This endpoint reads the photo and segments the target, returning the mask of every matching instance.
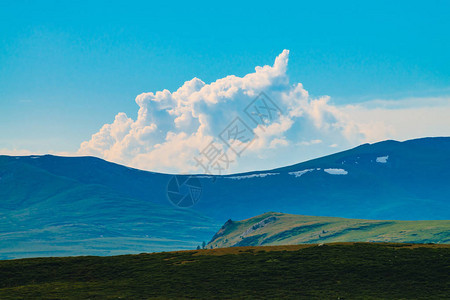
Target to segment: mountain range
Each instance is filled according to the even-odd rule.
[[[362,145],[352,149],[294,165],[275,169],[222,176],[196,175],[177,176],[133,169],[92,157],[24,156],[0,156],[0,259],[36,256],[105,255],[186,249],[192,249],[204,241],[209,241],[227,220],[247,219],[271,211],[302,215],[379,220],[449,220],[450,214],[450,137],[413,139],[405,142],[389,141]],[[193,206],[173,205],[173,195],[189,195]],[[194,182],[194,190],[192,185],[179,185]]]

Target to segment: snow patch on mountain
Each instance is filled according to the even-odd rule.
[[[376,160],[377,163],[387,163],[387,161],[389,157],[389,155],[385,156],[377,157]]]
[[[324,169],[325,172],[332,175],[347,175],[348,173],[347,171],[343,169],[333,168],[327,168],[329,169]]]
[[[295,176],[296,177],[300,177],[305,174],[309,172],[311,172],[315,170],[313,169],[306,169],[304,170],[292,172],[290,172],[287,174]]]
[[[279,175],[279,173],[262,173],[258,174],[245,175],[237,176],[225,177],[223,178],[238,180],[244,179],[255,178],[259,177],[262,178],[268,176],[275,175]]]

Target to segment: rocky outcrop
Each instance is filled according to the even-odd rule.
[[[233,222],[230,218],[228,221],[224,223],[224,224],[220,229],[212,238],[208,244],[208,245],[212,242],[216,240],[218,238],[224,235],[226,231]]]
[[[262,228],[271,223],[274,223],[278,218],[274,216],[270,216],[255,224],[249,228],[244,232],[240,235],[243,237],[245,237],[250,234],[256,230],[260,228]]]

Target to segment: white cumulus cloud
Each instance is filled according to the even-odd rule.
[[[233,161],[225,173],[258,169],[266,169],[300,161],[366,142],[373,142],[389,138],[403,139],[431,135],[449,135],[450,121],[446,116],[450,115],[450,101],[441,99],[439,103],[433,106],[428,102],[419,99],[405,100],[401,105],[390,105],[393,101],[380,100],[352,105],[334,105],[328,96],[312,98],[300,83],[290,83],[287,71],[289,51],[285,49],[276,59],[272,66],[256,67],[254,72],[241,77],[231,75],[208,84],[197,78],[186,82],[174,92],[166,90],[139,94],[135,100],[139,108],[136,121],[122,112],[118,113],[112,123],[106,124],[88,140],[82,143],[78,155],[94,155],[108,160],[138,168],[163,172],[205,172],[195,160],[212,141],[221,151],[227,152]],[[219,137],[223,135],[223,130],[238,117],[250,130],[250,137],[258,137],[253,140],[235,136],[225,140],[230,143],[237,142],[245,149],[238,158]],[[259,105],[256,112],[246,114],[245,109],[262,92],[280,111],[269,111]],[[272,114],[269,122],[257,123],[258,119]],[[328,145],[340,145],[333,149]],[[420,125],[417,120],[427,123]]]

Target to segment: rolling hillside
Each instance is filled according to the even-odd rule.
[[[17,157],[11,156],[0,156],[0,259],[37,256],[92,255],[105,255],[195,248],[204,241],[209,241],[227,219],[242,220],[270,211],[316,216],[328,216],[358,219],[389,220],[450,220],[450,138],[425,138],[403,142],[387,141],[374,144],[367,144],[339,153],[298,164],[273,170],[223,176],[192,175],[201,185],[201,198],[193,207],[181,209],[168,201],[167,190],[172,175],[137,170],[92,157],[59,157],[50,155]]]
[[[208,214],[212,214],[224,223],[228,219],[246,219],[270,211],[317,216],[330,216],[361,219],[424,220],[441,220],[450,219],[450,138],[426,138],[402,142],[388,141],[372,144],[367,144],[348,150],[302,163],[273,170],[232,175],[218,178],[215,182],[204,180],[204,193],[197,209]]]
[[[319,217],[294,215],[270,212],[242,221],[227,221],[207,245],[210,248],[234,247],[241,246],[292,245],[310,243],[355,242],[387,242],[410,243],[450,243],[450,220],[430,221],[399,221],[385,220],[381,221],[373,220],[348,219],[332,217]]]
[[[47,156],[37,158],[29,157],[0,157],[0,259],[40,256],[99,255],[109,255],[171,250],[176,249],[193,249],[204,240],[208,240],[216,227],[211,219],[194,211],[175,209],[170,206],[155,203],[150,199],[132,197],[133,193],[141,193],[131,188],[133,179],[127,180],[128,168],[93,158],[63,158]],[[132,176],[138,183],[140,171],[135,170],[136,176]],[[126,188],[132,190],[127,194],[120,191]],[[40,167],[36,161],[40,161],[46,168]],[[52,169],[52,164],[61,169]],[[124,185],[119,185],[122,178]]]

